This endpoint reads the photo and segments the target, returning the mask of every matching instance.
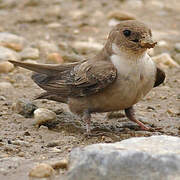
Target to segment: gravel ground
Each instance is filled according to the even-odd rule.
[[[161,134],[180,136],[180,68],[164,65],[163,68],[167,75],[166,82],[162,85],[154,89],[140,102],[135,107],[137,116],[144,122],[155,128],[156,132],[148,132],[142,131],[135,125],[122,116],[121,112],[110,114],[94,114],[92,119],[93,135],[95,136],[89,137],[84,136],[85,127],[81,120],[70,113],[66,105],[46,100],[39,100],[33,101],[33,97],[37,95],[42,91],[30,78],[31,72],[20,68],[15,68],[10,73],[0,73],[0,180],[8,180],[28,179],[28,174],[35,165],[40,162],[44,162],[49,163],[68,158],[68,155],[72,148],[102,142],[114,142],[137,136],[148,136]],[[38,0],[40,1],[30,0],[25,1],[5,0],[0,2],[0,33],[7,32],[18,35],[19,38],[24,38],[23,46],[17,44],[11,48],[16,50],[16,57],[20,60],[27,60],[41,62],[45,63],[49,62],[73,61],[67,57],[71,55],[74,59],[91,57],[102,47],[113,24],[118,22],[120,14],[126,17],[128,12],[131,17],[135,17],[144,22],[152,28],[154,39],[159,42],[158,46],[150,54],[154,56],[165,52],[178,62],[180,62],[180,47],[178,51],[177,43],[180,43],[180,2],[176,0],[115,0],[88,1],[84,0],[50,0]],[[14,108],[21,99],[28,100],[40,108],[45,108],[54,111],[57,115],[57,120],[37,126],[36,120],[32,117],[27,118],[15,112]],[[61,170],[56,173],[54,179],[59,179],[66,171]],[[82,48],[82,42],[88,42],[88,46],[83,44]],[[2,81],[7,83],[2,85]]]

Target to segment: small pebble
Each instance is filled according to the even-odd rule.
[[[77,41],[73,43],[73,47],[82,53],[85,53],[89,50],[98,51],[102,49],[103,47],[103,45],[96,42],[92,42],[88,41],[89,42],[81,41]]]
[[[36,121],[36,124],[40,125],[46,122],[52,121],[56,119],[56,115],[53,111],[43,108],[39,108],[35,110],[34,113],[34,117]]]
[[[53,176],[55,172],[53,168],[48,164],[44,163],[40,163],[42,164],[39,164],[30,171],[29,174],[30,177],[42,178],[49,177]]]
[[[31,135],[27,130],[25,133],[24,131],[24,136],[31,136]]]
[[[142,0],[127,0],[125,1],[127,6],[131,6],[130,7],[135,9],[138,8],[142,8],[143,4]]]
[[[174,47],[175,47],[175,49],[179,54],[180,52],[180,43],[176,43]]]
[[[21,151],[21,152],[18,153],[18,156],[21,157],[25,157],[25,153]]]
[[[47,25],[47,27],[53,29],[62,27],[61,26],[61,24],[54,22],[56,23],[51,23]]]
[[[61,64],[63,63],[63,59],[59,53],[51,53],[49,54],[48,54],[47,58],[48,62],[52,63]]]
[[[40,2],[36,0],[28,0],[24,2],[24,6],[38,6]]]
[[[135,16],[129,13],[121,11],[117,10],[119,11],[116,10],[115,11],[111,11],[107,16],[110,20],[111,19],[113,18],[121,21],[128,20],[135,20],[136,19]]]
[[[83,59],[83,57],[79,55],[75,54],[66,54],[62,56],[62,57],[65,62],[77,62]]]
[[[47,131],[48,129],[48,127],[43,125],[42,124],[39,128],[39,131]]]
[[[176,53],[173,57],[178,64],[180,64],[180,53]]]
[[[10,72],[14,69],[14,65],[12,63],[5,61],[6,62],[1,62],[0,65],[0,73],[6,73]]]
[[[5,42],[1,42],[0,45],[11,49],[17,51],[21,51],[23,48],[20,44],[12,43]]]
[[[169,46],[167,42],[163,40],[159,41],[158,40],[157,46],[162,47],[168,47]]]
[[[20,58],[19,54],[16,52],[5,47],[0,46],[0,62],[1,62],[9,60],[19,60]]]
[[[118,23],[119,25],[119,21],[116,19],[110,19],[108,23],[109,26],[112,27],[117,25]]]
[[[106,143],[111,143],[113,141],[110,137],[102,136],[102,140]]]
[[[39,41],[38,40],[37,47],[40,51],[40,52],[46,56],[51,53],[54,53],[59,51],[58,45],[57,47],[54,43],[52,43],[45,41],[41,41],[43,40]]]
[[[31,102],[25,99],[20,99],[15,103],[13,104],[12,109],[17,112],[17,113],[22,115],[26,118],[34,116],[33,115],[33,113],[37,108],[38,107]]]
[[[0,82],[0,90],[8,90],[13,88],[12,84],[8,82]]]
[[[68,167],[68,161],[65,159],[55,162],[53,162],[50,164],[53,168],[54,169],[67,169]]]
[[[180,94],[178,94],[177,97],[177,99],[180,99]]]
[[[61,15],[61,6],[57,5],[53,5],[53,4],[47,8],[45,12],[45,14],[47,17],[51,17],[55,16],[56,17],[60,17]]]
[[[0,45],[1,45],[8,48],[12,49],[16,51],[20,51],[22,50],[26,43],[26,42],[25,38],[8,32],[0,32]]]
[[[0,101],[5,101],[7,99],[3,96],[0,96]]]
[[[24,59],[22,60],[27,59],[38,59],[39,57],[39,50],[35,48],[27,47],[29,48],[25,48],[20,54],[21,55],[21,59]]]
[[[47,146],[48,147],[54,147],[59,145],[59,141],[58,140],[54,140],[54,141],[48,143]]]
[[[155,62],[156,63],[161,67],[163,68],[164,67],[170,68],[175,67],[180,67],[180,65],[175,62],[168,53],[162,53],[162,54],[152,57],[152,58]]]
[[[20,146],[24,146],[29,147],[30,145],[28,142],[20,140],[13,140],[15,141],[11,141],[11,144]]]

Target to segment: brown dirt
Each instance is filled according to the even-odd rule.
[[[83,134],[85,129],[82,122],[77,118],[69,114],[67,106],[62,104],[44,100],[33,101],[39,107],[44,107],[56,111],[63,108],[63,112],[58,115],[57,123],[48,125],[49,129],[44,126],[39,127],[34,126],[34,118],[25,118],[12,110],[12,104],[21,98],[31,99],[41,91],[32,81],[30,77],[31,72],[22,69],[16,68],[13,72],[0,75],[0,82],[4,81],[13,82],[14,89],[4,92],[0,92],[0,95],[6,97],[6,101],[0,101],[0,179],[3,180],[7,179],[11,180],[24,179],[28,179],[28,173],[35,163],[40,162],[49,162],[62,159],[67,157],[72,148],[79,146],[84,146],[90,144],[104,142],[114,142],[135,136],[149,136],[157,134],[163,134],[176,136],[180,136],[180,70],[176,68],[165,70],[167,75],[166,82],[159,87],[155,88],[140,102],[135,107],[137,116],[157,130],[156,132],[148,132],[140,131],[138,127],[123,117],[108,118],[107,114],[99,114],[93,115],[93,131],[96,136],[87,137]],[[96,42],[103,44],[111,27],[108,26],[108,21],[107,14],[114,10],[121,10],[135,14],[138,19],[149,25],[154,33],[154,38],[158,40],[164,40],[168,42],[168,47],[165,51],[174,54],[173,46],[176,42],[180,42],[180,2],[173,0],[172,1],[164,0],[164,9],[156,5],[148,5],[149,0],[142,1],[145,5],[139,8],[131,7],[126,5],[125,1],[112,0],[108,1],[104,0],[100,1],[94,0],[88,1],[84,0],[72,1],[74,0],[65,1],[49,0],[43,1],[38,1],[37,5],[32,6],[22,0],[19,0],[16,6],[3,8],[0,16],[1,28],[5,31],[17,34],[25,38],[32,44],[40,40],[45,40],[57,44],[65,42],[69,45],[75,41],[86,40],[90,37],[94,38]],[[10,143],[15,140],[27,141],[29,145],[15,145]],[[61,28],[48,28],[48,23],[57,22],[61,24]],[[59,15],[52,15],[54,6],[60,6],[61,10]],[[58,141],[58,145],[54,147],[47,145],[53,141]],[[87,54],[83,54],[83,57],[91,56],[95,53],[90,50]],[[56,175],[55,179],[63,175],[64,171],[60,171],[60,174]],[[83,14],[78,17],[73,17],[79,12]],[[79,33],[74,33],[75,30],[79,30]],[[155,54],[160,51],[155,49]],[[43,53],[40,57],[44,58]],[[44,62],[41,58],[39,61]]]

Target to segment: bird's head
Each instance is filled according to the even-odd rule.
[[[126,21],[123,21],[114,27],[112,31],[110,32],[107,43],[107,46],[110,46],[113,53],[116,53],[113,51],[127,52],[135,54],[141,54],[150,48],[153,48],[157,43],[152,40],[152,34],[150,29],[144,24],[136,20],[130,20]]]

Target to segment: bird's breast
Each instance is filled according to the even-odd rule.
[[[116,68],[117,68],[117,78],[114,83],[111,84],[111,85],[100,92],[96,94],[77,100],[77,104],[73,107],[81,107],[81,109],[89,109],[93,112],[104,112],[121,110],[129,107],[136,103],[142,98],[153,88],[155,79],[156,68],[154,63],[149,56],[145,57],[145,58],[135,62],[129,62],[121,59],[120,58],[118,63],[117,60],[118,57],[113,57],[116,58],[113,63],[113,59],[112,58],[112,62]]]

